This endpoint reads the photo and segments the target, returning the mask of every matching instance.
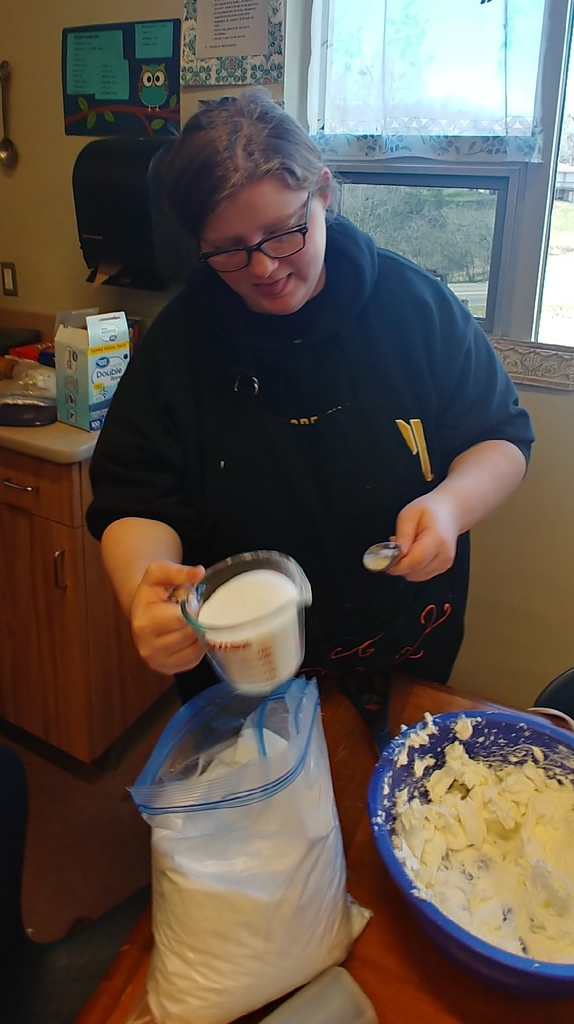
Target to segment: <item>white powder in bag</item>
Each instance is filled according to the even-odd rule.
[[[226,1024],[311,980],[327,967],[340,963],[371,915],[347,897],[345,863],[322,729],[316,722],[302,772],[292,783],[271,797],[247,806],[222,808],[173,816],[177,831],[154,827],[152,835],[153,869],[153,917],[155,945],[149,982],[149,1005],[159,1024]],[[238,766],[241,746],[248,761],[259,756],[248,724],[243,733],[251,733],[220,755],[231,769]],[[265,731],[263,740],[270,751],[278,752],[286,741]],[[221,770],[216,757],[207,770],[217,779]]]

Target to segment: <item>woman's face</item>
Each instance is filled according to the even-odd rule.
[[[281,258],[270,257],[259,251],[252,253],[249,265],[240,270],[219,275],[244,301],[248,308],[259,313],[283,315],[297,311],[323,288],[325,281],[324,261],[326,236],[325,211],[328,204],[328,190],[323,194],[314,195],[310,201],[308,227],[304,248],[293,255]],[[202,251],[224,250],[240,246],[255,245],[262,239],[303,224],[308,193],[304,190],[294,191],[284,184],[280,178],[270,176],[245,186],[233,196],[219,205],[207,220],[201,236]],[[325,183],[330,179],[330,173],[325,170]]]

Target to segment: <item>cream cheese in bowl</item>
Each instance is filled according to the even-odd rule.
[[[368,802],[373,836],[384,864],[430,937],[451,957],[481,979],[526,996],[563,997],[574,993],[574,736],[531,715],[503,711],[439,714],[402,733],[384,749],[370,783]]]
[[[543,758],[540,749],[525,764],[493,768],[469,756],[459,740],[446,746],[444,767],[434,770],[426,782],[428,802],[416,797],[409,800],[404,789],[397,794],[395,834],[393,841],[397,855],[422,893],[449,917],[475,935],[507,951],[547,961],[574,963],[574,788],[568,779],[549,778],[538,760]]]

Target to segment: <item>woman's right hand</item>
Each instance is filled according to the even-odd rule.
[[[178,603],[166,600],[173,586],[185,583],[198,583],[206,573],[202,566],[186,566],[170,561],[154,561],[147,567],[136,590],[130,612],[131,629],[135,644],[140,655],[152,669],[167,675],[182,672],[195,667],[203,656],[203,649],[192,629],[184,620]]]

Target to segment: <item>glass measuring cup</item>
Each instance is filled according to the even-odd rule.
[[[183,617],[193,629],[219,676],[244,692],[252,694],[265,694],[295,676],[303,660],[305,647],[305,624],[304,609],[312,603],[311,587],[302,569],[294,559],[279,552],[262,550],[233,555],[209,568],[200,583],[186,587],[187,592],[179,601]],[[255,572],[260,575],[243,580],[244,609],[237,609],[237,596],[233,614],[222,622],[221,604],[216,617],[210,611],[209,600],[222,585],[244,574]],[[254,615],[249,609],[259,604],[258,612]],[[273,579],[272,573],[280,574],[278,579]]]

